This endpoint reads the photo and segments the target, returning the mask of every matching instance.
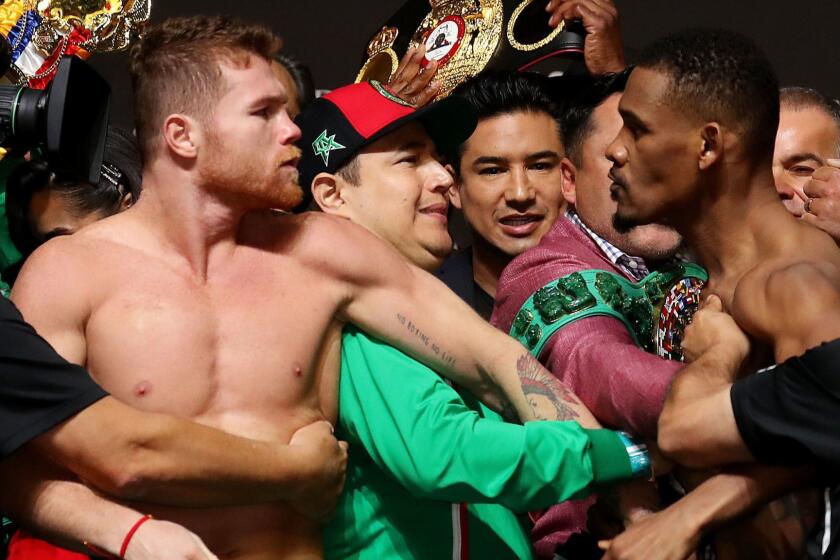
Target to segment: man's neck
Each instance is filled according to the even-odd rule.
[[[487,242],[476,236],[472,249],[473,278],[477,285],[495,300],[498,282],[502,272],[512,258]]]
[[[223,200],[196,183],[192,174],[168,168],[154,166],[144,172],[142,195],[131,211],[144,223],[151,224],[153,232],[159,239],[163,246],[185,259],[191,271],[202,280],[206,280],[211,257],[226,258],[235,248],[239,227],[246,210],[228,200]]]
[[[766,172],[759,173],[750,178],[745,178],[741,185],[727,185],[715,196],[711,196],[700,202],[698,210],[676,218],[672,221],[702,265],[708,270],[712,283],[718,283],[742,276],[766,255],[766,251],[779,236],[784,236],[787,229],[795,226],[794,220],[780,202],[773,186],[773,179],[768,167]]]

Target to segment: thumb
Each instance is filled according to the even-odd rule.
[[[829,158],[826,160],[826,164],[831,167],[840,168],[840,159],[834,158]]]
[[[341,448],[346,452],[347,452],[349,448],[349,444],[345,441],[339,441],[338,443]]]
[[[598,541],[598,546],[600,549],[605,551],[609,549],[612,543],[612,540],[602,540]]]
[[[701,309],[705,310],[716,311],[722,311],[723,309],[722,303],[720,299],[717,295],[712,294],[707,297],[704,301]]]

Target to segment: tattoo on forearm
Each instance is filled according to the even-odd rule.
[[[455,357],[443,349],[416,325],[404,315],[397,313],[397,318],[400,324],[404,326],[407,331],[425,347],[430,349],[443,363],[449,367],[454,367],[456,362]]]
[[[517,360],[517,370],[522,386],[523,392],[536,417],[542,420],[572,420],[578,418],[579,414],[570,406],[580,404],[570,389],[552,376],[531,354],[524,354]],[[550,418],[540,412],[540,405],[546,401],[553,407],[556,417]]]

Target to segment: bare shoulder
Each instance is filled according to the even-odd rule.
[[[733,303],[733,316],[747,331],[760,339],[773,343],[778,357],[784,345],[783,355],[795,355],[826,340],[840,337],[840,311],[840,266],[830,261],[806,259],[773,260],[762,263],[745,275],[737,286]]]
[[[307,212],[297,215],[286,215],[278,218],[278,223],[283,224],[276,231],[276,238],[273,242],[280,252],[293,257],[302,264],[313,268],[323,273],[330,273],[343,278],[354,277],[373,267],[375,263],[383,266],[403,262],[397,255],[396,251],[365,228],[345,219],[317,212]]]
[[[60,296],[64,298],[78,297],[97,287],[96,277],[109,267],[106,259],[113,258],[119,259],[119,249],[123,244],[120,239],[132,236],[118,233],[122,228],[117,221],[107,218],[83,229],[75,234],[55,237],[42,245],[28,257],[13,287],[12,297],[16,302],[35,297],[39,299],[53,300]]]

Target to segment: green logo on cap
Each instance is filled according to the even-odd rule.
[[[327,137],[327,131],[325,128],[320,135],[315,140],[312,144],[313,149],[316,156],[321,156],[326,167],[328,163],[330,152],[334,150],[345,149],[345,146],[335,141],[335,134]]]

